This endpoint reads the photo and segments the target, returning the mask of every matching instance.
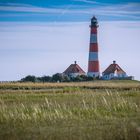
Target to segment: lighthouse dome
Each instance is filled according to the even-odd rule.
[[[96,17],[94,15],[91,19],[91,26],[94,27],[98,27],[98,22]]]

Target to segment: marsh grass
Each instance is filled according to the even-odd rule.
[[[51,140],[83,140],[87,139],[92,140],[139,140],[140,138],[140,91],[137,87],[140,85],[136,85],[128,90],[117,88],[121,86],[124,87],[128,87],[128,84],[133,84],[130,86],[131,88],[134,83],[126,83],[122,86],[119,82],[114,87],[114,83],[110,83],[106,86],[106,81],[104,87],[104,82],[99,84],[103,84],[104,88],[92,89],[99,82],[94,84],[90,83],[87,84],[90,88],[85,88],[83,83],[75,83],[80,86],[73,86],[73,82],[66,86],[65,84],[59,88],[57,84],[50,87],[48,85],[47,90],[43,89],[32,89],[32,84],[29,90],[19,88],[18,90],[3,88],[1,88],[0,93],[0,139],[5,140],[23,140],[27,139],[44,140],[44,139]],[[24,83],[21,87],[25,87]],[[105,87],[110,86],[110,89]],[[112,84],[113,84],[113,88],[111,88]]]
[[[20,83],[16,82],[14,83],[10,82],[6,83],[0,83],[0,89],[8,90],[43,90],[43,89],[47,90],[47,89],[49,90],[53,88],[54,89],[61,89],[65,90],[70,89],[77,89],[77,88],[81,89],[85,88],[88,89],[103,89],[107,88],[108,89],[117,89],[115,88],[119,89],[128,90],[133,88],[135,90],[140,89],[140,83],[139,81],[127,80],[121,80],[103,81],[99,80],[101,81],[85,82],[78,82],[62,83]]]

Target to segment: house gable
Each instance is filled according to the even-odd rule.
[[[115,78],[120,78],[127,77],[126,72],[117,64],[116,63],[114,60],[112,65],[111,63],[108,68],[107,66],[107,68],[102,74],[104,79],[109,79],[107,80]]]
[[[70,65],[63,73],[66,75],[70,76],[71,77],[75,77],[79,75],[85,75],[85,73],[82,69],[77,63],[76,65],[76,61],[75,63]]]

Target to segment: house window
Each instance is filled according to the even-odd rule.
[[[115,70],[114,75],[114,77],[117,77],[118,76],[117,71],[118,70]]]
[[[112,72],[110,75],[111,78],[115,76],[114,75]]]

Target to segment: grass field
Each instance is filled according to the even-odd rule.
[[[94,82],[68,83],[1,83],[0,86],[0,140],[67,140],[140,140],[140,82],[136,81],[96,81]]]

